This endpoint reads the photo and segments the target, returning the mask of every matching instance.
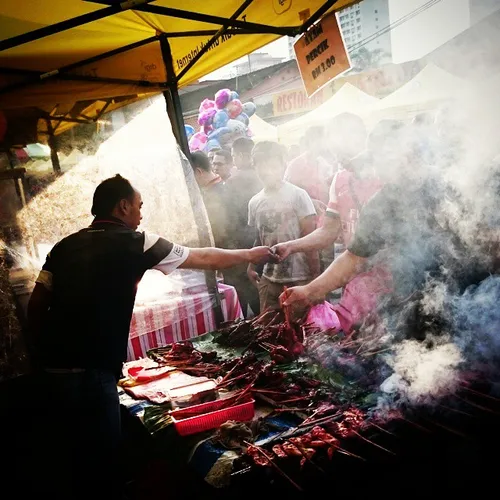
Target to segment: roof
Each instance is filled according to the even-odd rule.
[[[467,83],[463,80],[432,64],[427,64],[414,78],[392,93],[380,101],[377,107],[381,109],[404,106],[417,106],[460,97],[464,93]]]
[[[68,112],[60,113],[57,108],[71,109],[79,101],[108,103],[112,99],[127,97],[133,99],[172,87],[183,87],[227,64],[287,34],[293,35],[303,31],[326,12],[353,4],[358,0],[244,0],[232,0],[205,2],[194,0],[51,0],[50,6],[37,0],[4,0],[0,5],[0,110],[25,107],[37,108],[47,116],[66,118]],[[54,118],[53,127],[59,121]]]
[[[361,115],[367,113],[377,105],[380,100],[364,92],[353,85],[347,82],[330,98],[315,109],[278,127],[280,137],[286,142],[291,142],[300,138],[304,133],[307,127],[318,124],[323,125],[327,124],[330,119],[344,112],[348,112]]]

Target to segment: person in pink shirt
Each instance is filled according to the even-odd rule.
[[[313,201],[317,210],[322,205],[328,204],[328,189],[334,174],[332,165],[325,158],[328,154],[325,147],[327,140],[325,136],[324,128],[320,126],[313,126],[306,131],[305,138],[305,142],[308,150],[290,162],[285,173],[284,180],[292,184],[305,190]]]
[[[339,161],[339,170],[331,183],[328,207],[323,225],[306,237],[277,245],[272,249],[284,260],[292,253],[328,248],[341,236],[345,245],[349,244],[355,232],[360,212],[369,199],[382,188],[382,183],[375,177],[373,165],[377,162],[382,162],[384,155],[384,142],[390,127],[388,123],[382,122],[376,126],[369,137],[365,151],[349,159],[348,155],[355,152],[356,144],[359,148],[364,147],[366,136],[366,129],[361,119],[355,115],[345,113],[332,122],[330,129],[336,133],[336,139],[330,143],[337,147],[337,157]],[[342,330],[348,335],[375,310],[380,297],[391,291],[391,276],[383,265],[375,265],[357,276],[344,288],[340,302],[334,305]],[[343,142],[340,130],[347,131],[349,139]]]

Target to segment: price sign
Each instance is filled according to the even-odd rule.
[[[340,30],[335,13],[331,13],[315,24],[295,42],[294,47],[298,65],[307,95],[311,96],[334,78],[348,71],[351,67],[350,61]]]

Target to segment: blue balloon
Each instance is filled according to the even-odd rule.
[[[222,135],[229,133],[232,131],[227,127],[222,127],[217,129],[216,129],[208,135],[208,139],[209,141],[214,139],[219,140]]]
[[[222,127],[225,127],[229,119],[229,117],[228,113],[224,110],[219,110],[214,116],[212,124],[215,129],[218,129]]]
[[[247,126],[249,125],[249,118],[247,114],[246,113],[242,113],[235,118],[235,119],[243,123]]]
[[[230,95],[230,100],[232,100],[239,99],[239,95],[236,91],[232,91]]]
[[[219,148],[221,147],[219,141],[216,139],[209,139],[205,147],[205,151],[208,152],[213,149],[215,148]]]
[[[194,135],[195,131],[195,129],[190,125],[185,124],[185,132],[188,139],[188,140]]]
[[[252,102],[247,102],[243,104],[243,112],[249,117],[250,117],[255,113],[256,109],[256,105]]]

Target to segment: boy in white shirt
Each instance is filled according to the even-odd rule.
[[[316,211],[311,199],[305,190],[283,180],[286,166],[284,149],[277,143],[269,141],[262,141],[253,148],[252,156],[258,176],[265,187],[250,200],[248,225],[255,230],[257,236],[255,245],[273,246],[279,243],[302,237],[314,231]],[[319,258],[317,250],[307,253],[298,253],[281,262],[270,262],[265,265],[262,276],[258,275],[253,264],[248,266],[248,275],[251,281],[259,290],[261,312],[268,308],[280,309],[279,297],[285,287],[308,283],[312,279],[319,274]]]

